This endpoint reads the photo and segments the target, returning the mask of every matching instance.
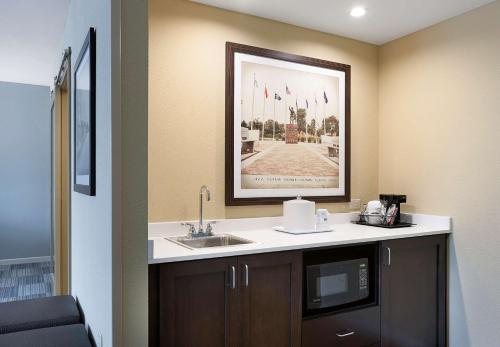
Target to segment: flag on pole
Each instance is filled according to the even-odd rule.
[[[279,101],[282,99],[277,93],[275,93],[275,97],[274,98]]]
[[[325,104],[328,103],[328,99],[326,95],[326,93],[324,90],[324,96]]]
[[[256,79],[254,77],[254,86],[255,88],[259,88],[258,85],[258,83]]]
[[[315,97],[315,104],[317,105],[318,104],[316,96]]]
[[[264,95],[267,100],[268,96],[267,86],[265,86]]]
[[[286,94],[291,95],[291,93],[287,85],[286,86]]]
[[[298,102],[296,97],[296,108],[298,111]]]
[[[306,107],[308,110],[308,100],[306,98]]]

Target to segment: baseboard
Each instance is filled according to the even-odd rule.
[[[40,257],[32,257],[26,258],[6,259],[0,259],[0,265],[9,265],[22,264],[33,263],[48,262],[52,260],[52,256],[44,256]]]

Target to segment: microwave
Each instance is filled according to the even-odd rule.
[[[318,314],[376,304],[378,288],[378,249],[376,244],[367,244],[369,245],[353,246],[317,250],[304,253],[304,316]]]

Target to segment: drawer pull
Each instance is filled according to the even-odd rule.
[[[341,338],[349,336],[354,335],[354,331],[346,331],[342,332],[338,332],[337,331],[336,336]]]

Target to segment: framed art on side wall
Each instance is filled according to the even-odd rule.
[[[298,195],[317,202],[344,202],[350,200],[350,65],[343,64],[234,43],[226,42],[226,205],[279,204]]]
[[[96,128],[95,124],[96,112],[96,34],[94,28],[90,28],[79,55],[76,62],[76,66],[74,74],[74,114],[73,118],[74,134],[74,191],[84,194],[92,196],[96,195],[96,168],[95,164],[96,154]]]

